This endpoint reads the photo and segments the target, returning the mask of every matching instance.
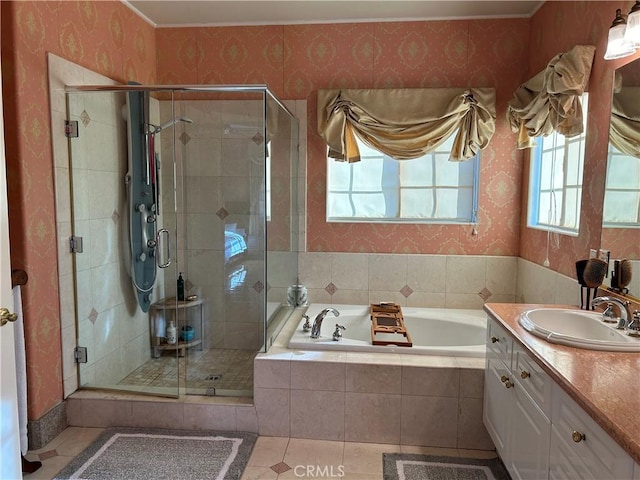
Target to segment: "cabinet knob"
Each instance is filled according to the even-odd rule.
[[[526,378],[530,377],[530,373],[528,371],[522,370],[520,375],[522,379],[526,379]]]
[[[509,379],[510,378],[505,375],[502,375],[501,378],[501,382],[504,383],[508,381]]]
[[[574,442],[578,443],[586,439],[585,434],[582,433],[577,431],[573,431],[572,434],[572,438]]]
[[[505,383],[504,381],[504,385],[506,389],[512,388],[514,385],[513,383],[508,380]]]
[[[499,342],[499,338],[494,336],[491,337],[491,342],[494,343],[495,343]]]

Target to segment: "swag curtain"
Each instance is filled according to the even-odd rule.
[[[512,131],[518,132],[517,145],[519,149],[529,148],[534,145],[532,138],[551,134],[554,130],[568,137],[579,135],[583,132],[583,115],[580,99],[587,86],[596,47],[579,45],[566,52],[556,55],[544,69],[517,89],[508,105],[507,115]]]
[[[417,158],[434,149],[457,131],[450,159],[454,161],[463,161],[474,157],[480,149],[486,147],[495,130],[495,88],[460,89],[456,88],[430,88],[423,89],[335,89],[318,91],[318,132],[329,146],[329,157],[341,161],[356,162],[360,159],[356,135],[365,143],[397,160]]]
[[[640,158],[640,87],[623,87],[621,90],[613,95],[613,99],[610,126],[609,141],[620,151],[628,155]]]

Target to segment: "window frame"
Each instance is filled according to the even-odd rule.
[[[637,188],[616,188],[610,187],[610,174],[609,169],[611,168],[612,162],[617,157],[625,157],[629,156],[614,147],[610,142],[608,146],[607,167],[607,171],[605,185],[604,203],[606,203],[607,195],[608,192],[640,192],[640,181],[637,185]],[[640,229],[640,205],[635,206],[637,207],[638,217],[635,222],[614,222],[608,221],[605,217],[606,210],[603,203],[603,213],[602,224],[603,228],[609,228],[613,229],[618,228],[631,228]]]
[[[552,134],[545,137],[536,137],[534,148],[530,150],[529,185],[527,207],[527,227],[533,229],[579,237],[584,176],[584,166],[586,147],[587,115],[584,115],[583,124],[583,134],[568,138],[554,130]],[[562,186],[557,188],[553,184],[554,172],[543,172],[552,176],[549,189],[542,189],[543,165],[543,156],[545,152],[563,150],[563,155],[561,159],[562,175]],[[553,223],[550,219],[546,222],[540,220],[541,193],[550,193],[550,205],[556,202],[554,192],[560,192],[563,203],[559,208],[553,209],[560,212],[560,221]],[[568,182],[568,169],[570,145],[579,143],[578,171],[580,179],[578,184]],[[578,190],[575,215],[576,221],[576,228],[568,227],[562,225],[567,214],[567,191]],[[585,91],[581,100],[584,113],[588,108],[588,95]],[[544,145],[546,140],[553,142],[551,149]],[[554,154],[552,161],[552,168],[558,164]]]
[[[330,223],[370,223],[393,224],[417,224],[440,225],[473,225],[477,224],[479,204],[480,170],[480,152],[474,157],[464,162],[474,162],[472,183],[470,187],[463,187],[472,190],[471,197],[471,215],[469,219],[420,218],[414,217],[401,218],[397,216],[385,218],[381,217],[329,217],[331,189],[329,168],[332,162],[336,162],[336,160],[327,156],[326,206],[325,213],[325,222]],[[430,190],[435,190],[439,188],[453,188],[449,186],[432,185],[424,187],[402,186],[400,177],[401,163],[409,160],[396,160],[378,151],[383,158],[383,162],[395,162],[397,175],[395,182],[396,188],[395,192],[397,197],[396,202],[400,214],[402,203],[401,193],[403,189],[426,188]],[[435,165],[437,161],[436,155],[450,152],[437,149],[424,155]],[[353,185],[353,174],[350,174],[350,185]],[[349,164],[352,171],[355,164]],[[383,189],[376,193],[384,194]],[[363,143],[358,137],[357,142]],[[366,161],[364,157],[361,162]],[[349,190],[350,194],[354,193]]]

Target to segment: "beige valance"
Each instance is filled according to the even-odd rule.
[[[623,87],[621,90],[613,95],[609,141],[620,151],[628,155],[640,158],[640,87]]]
[[[360,158],[355,135],[368,145],[398,160],[417,158],[432,150],[457,131],[450,160],[461,161],[473,158],[481,148],[486,147],[495,130],[495,88],[429,88],[423,89],[337,89],[318,91],[318,132],[329,146],[329,157],[342,161],[357,162]]]
[[[507,115],[512,131],[518,132],[518,149],[533,147],[532,138],[551,134],[554,130],[568,137],[579,135],[583,132],[583,115],[580,99],[587,86],[596,47],[579,45],[566,52],[557,55],[548,63],[547,67],[517,89],[508,105]]]

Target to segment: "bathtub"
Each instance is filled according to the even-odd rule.
[[[303,332],[304,317],[297,326],[288,343],[289,349],[302,350],[324,350],[358,352],[397,353],[427,355],[437,355],[475,357],[485,357],[486,327],[486,314],[481,310],[403,307],[402,310],[406,328],[410,335],[413,343],[412,347],[391,345],[381,346],[371,344],[371,324],[369,306],[347,305],[329,305],[340,311],[340,317],[335,317],[330,313],[325,316],[322,326],[320,339],[311,339],[309,332]],[[317,313],[330,306],[319,304],[311,304],[306,312],[312,325]],[[331,339],[337,323],[346,327],[342,340],[336,342]]]

